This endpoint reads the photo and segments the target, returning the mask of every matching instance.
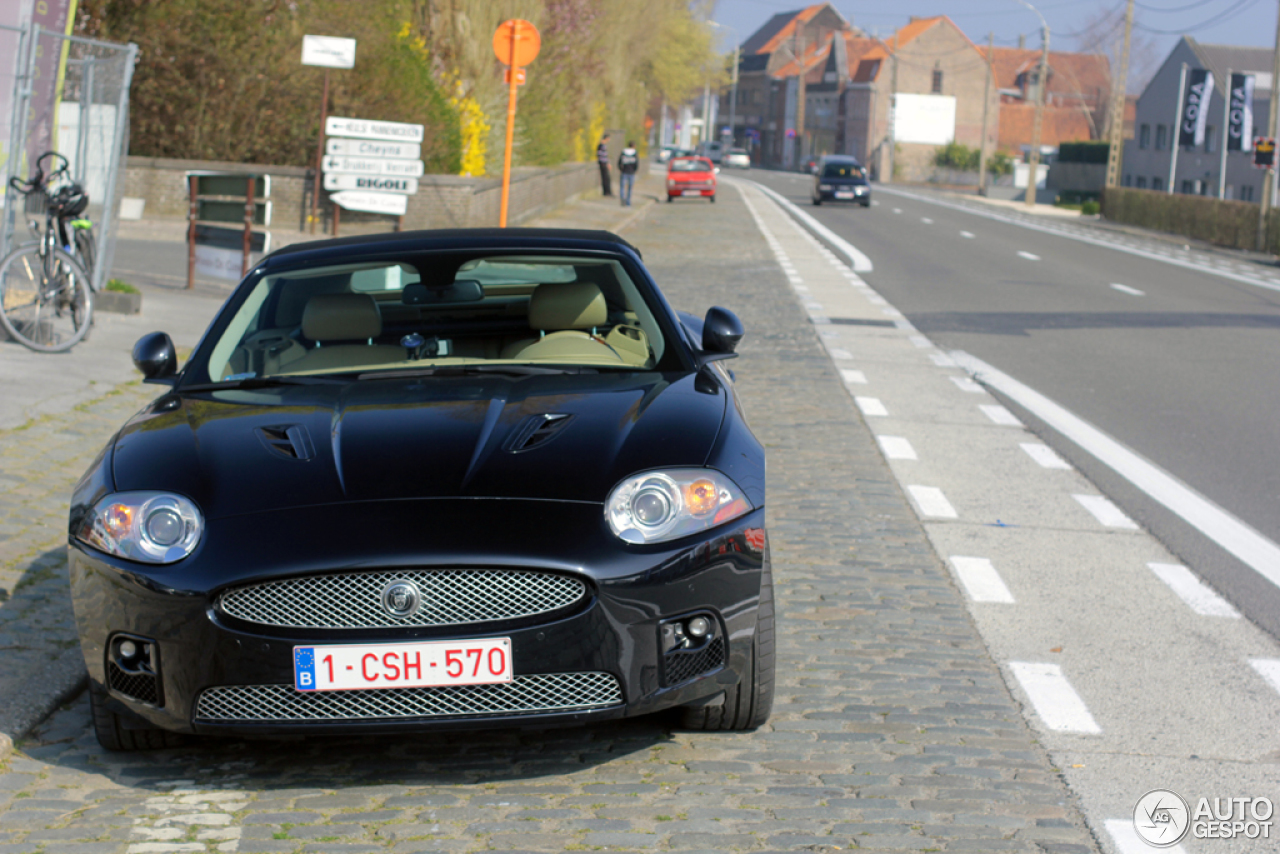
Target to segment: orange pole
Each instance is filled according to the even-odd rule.
[[[515,54],[516,27],[512,26],[512,32],[510,54],[511,63],[508,64],[509,84],[509,97],[507,113],[507,121],[504,158],[504,166],[500,208],[500,219],[499,226],[503,228],[507,227],[509,199],[511,166],[514,132],[514,124],[517,106],[517,69],[514,64]]]

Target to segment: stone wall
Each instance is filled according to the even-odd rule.
[[[188,213],[187,172],[199,171],[271,175],[272,231],[305,231],[313,184],[309,168],[139,157],[130,156],[126,164],[124,196],[145,199],[144,217],[149,220],[185,220]],[[445,175],[428,175],[419,179],[419,192],[410,198],[403,225],[405,229],[449,228],[497,226],[502,182],[496,177],[475,178]],[[571,163],[556,167],[515,169],[512,177],[508,221],[514,226],[599,187],[599,174],[595,163]],[[344,211],[339,215],[340,234],[350,234],[386,230],[397,221],[391,216]],[[322,189],[319,206],[320,226],[327,232],[332,230],[334,207]],[[642,161],[641,172],[647,170],[647,163]]]

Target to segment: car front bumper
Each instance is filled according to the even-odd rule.
[[[659,546],[626,546],[609,533],[599,504],[485,500],[384,502],[299,509],[209,522],[203,542],[189,559],[167,567],[143,566],[99,553],[72,539],[69,550],[73,602],[89,677],[111,710],[134,722],[179,732],[244,736],[516,726],[550,726],[637,715],[714,698],[748,674],[765,551],[762,507],[706,534]],[[572,604],[541,616],[447,625],[380,627],[279,627],[230,615],[221,594],[268,581],[404,572],[408,570],[487,568],[530,570],[581,580],[586,592]],[[294,647],[486,638],[509,638],[515,681],[504,686],[374,689],[301,693],[294,689]],[[154,686],[123,679],[111,652],[121,634],[153,645]],[[663,652],[663,624],[696,613],[711,617],[716,631],[700,650]]]
[[[871,189],[867,184],[857,185],[836,186],[828,190],[818,189],[818,196],[824,201],[845,201],[867,203],[871,197]]]
[[[668,195],[676,197],[690,197],[694,196],[705,197],[714,196],[716,193],[716,186],[704,184],[679,184],[675,185],[668,185],[667,191]]]

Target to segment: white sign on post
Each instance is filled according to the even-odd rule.
[[[243,253],[242,249],[231,249],[218,246],[197,244],[194,248],[195,264],[195,271],[203,276],[237,282],[241,280]],[[256,262],[258,253],[251,253],[250,267]]]
[[[356,48],[356,39],[322,36],[304,35],[301,64],[331,68],[350,69],[354,67]]]
[[[322,159],[322,168],[326,173],[343,174],[388,175],[403,177],[419,177],[424,174],[424,166],[421,160],[398,160],[382,158],[341,157],[329,156]]]
[[[337,138],[326,140],[326,154],[333,156],[347,156],[393,158],[415,160],[420,158],[421,145],[416,143],[399,143]]]
[[[328,173],[324,175],[323,187],[326,191],[357,190],[365,190],[412,195],[418,191],[418,181],[414,178],[403,178],[386,176],[342,175]]]
[[[330,116],[326,119],[325,134],[331,136],[399,142],[421,143],[424,139],[424,126],[420,124],[412,124]]]
[[[408,198],[406,195],[381,192],[367,192],[346,190],[330,194],[330,198],[334,203],[347,210],[387,214],[399,216],[406,214]]]

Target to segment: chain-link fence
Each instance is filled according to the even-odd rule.
[[[98,246],[92,277],[95,290],[101,289],[111,268],[129,134],[128,113],[130,85],[138,48],[134,44],[122,45],[71,36],[33,25],[21,29],[0,24],[0,172],[4,180],[3,207],[0,211],[0,256],[30,239],[27,214],[42,213],[44,200],[20,195],[9,186],[10,177],[29,178],[39,155],[54,150],[68,159],[70,179],[84,187],[91,201],[85,216],[93,221]]]

